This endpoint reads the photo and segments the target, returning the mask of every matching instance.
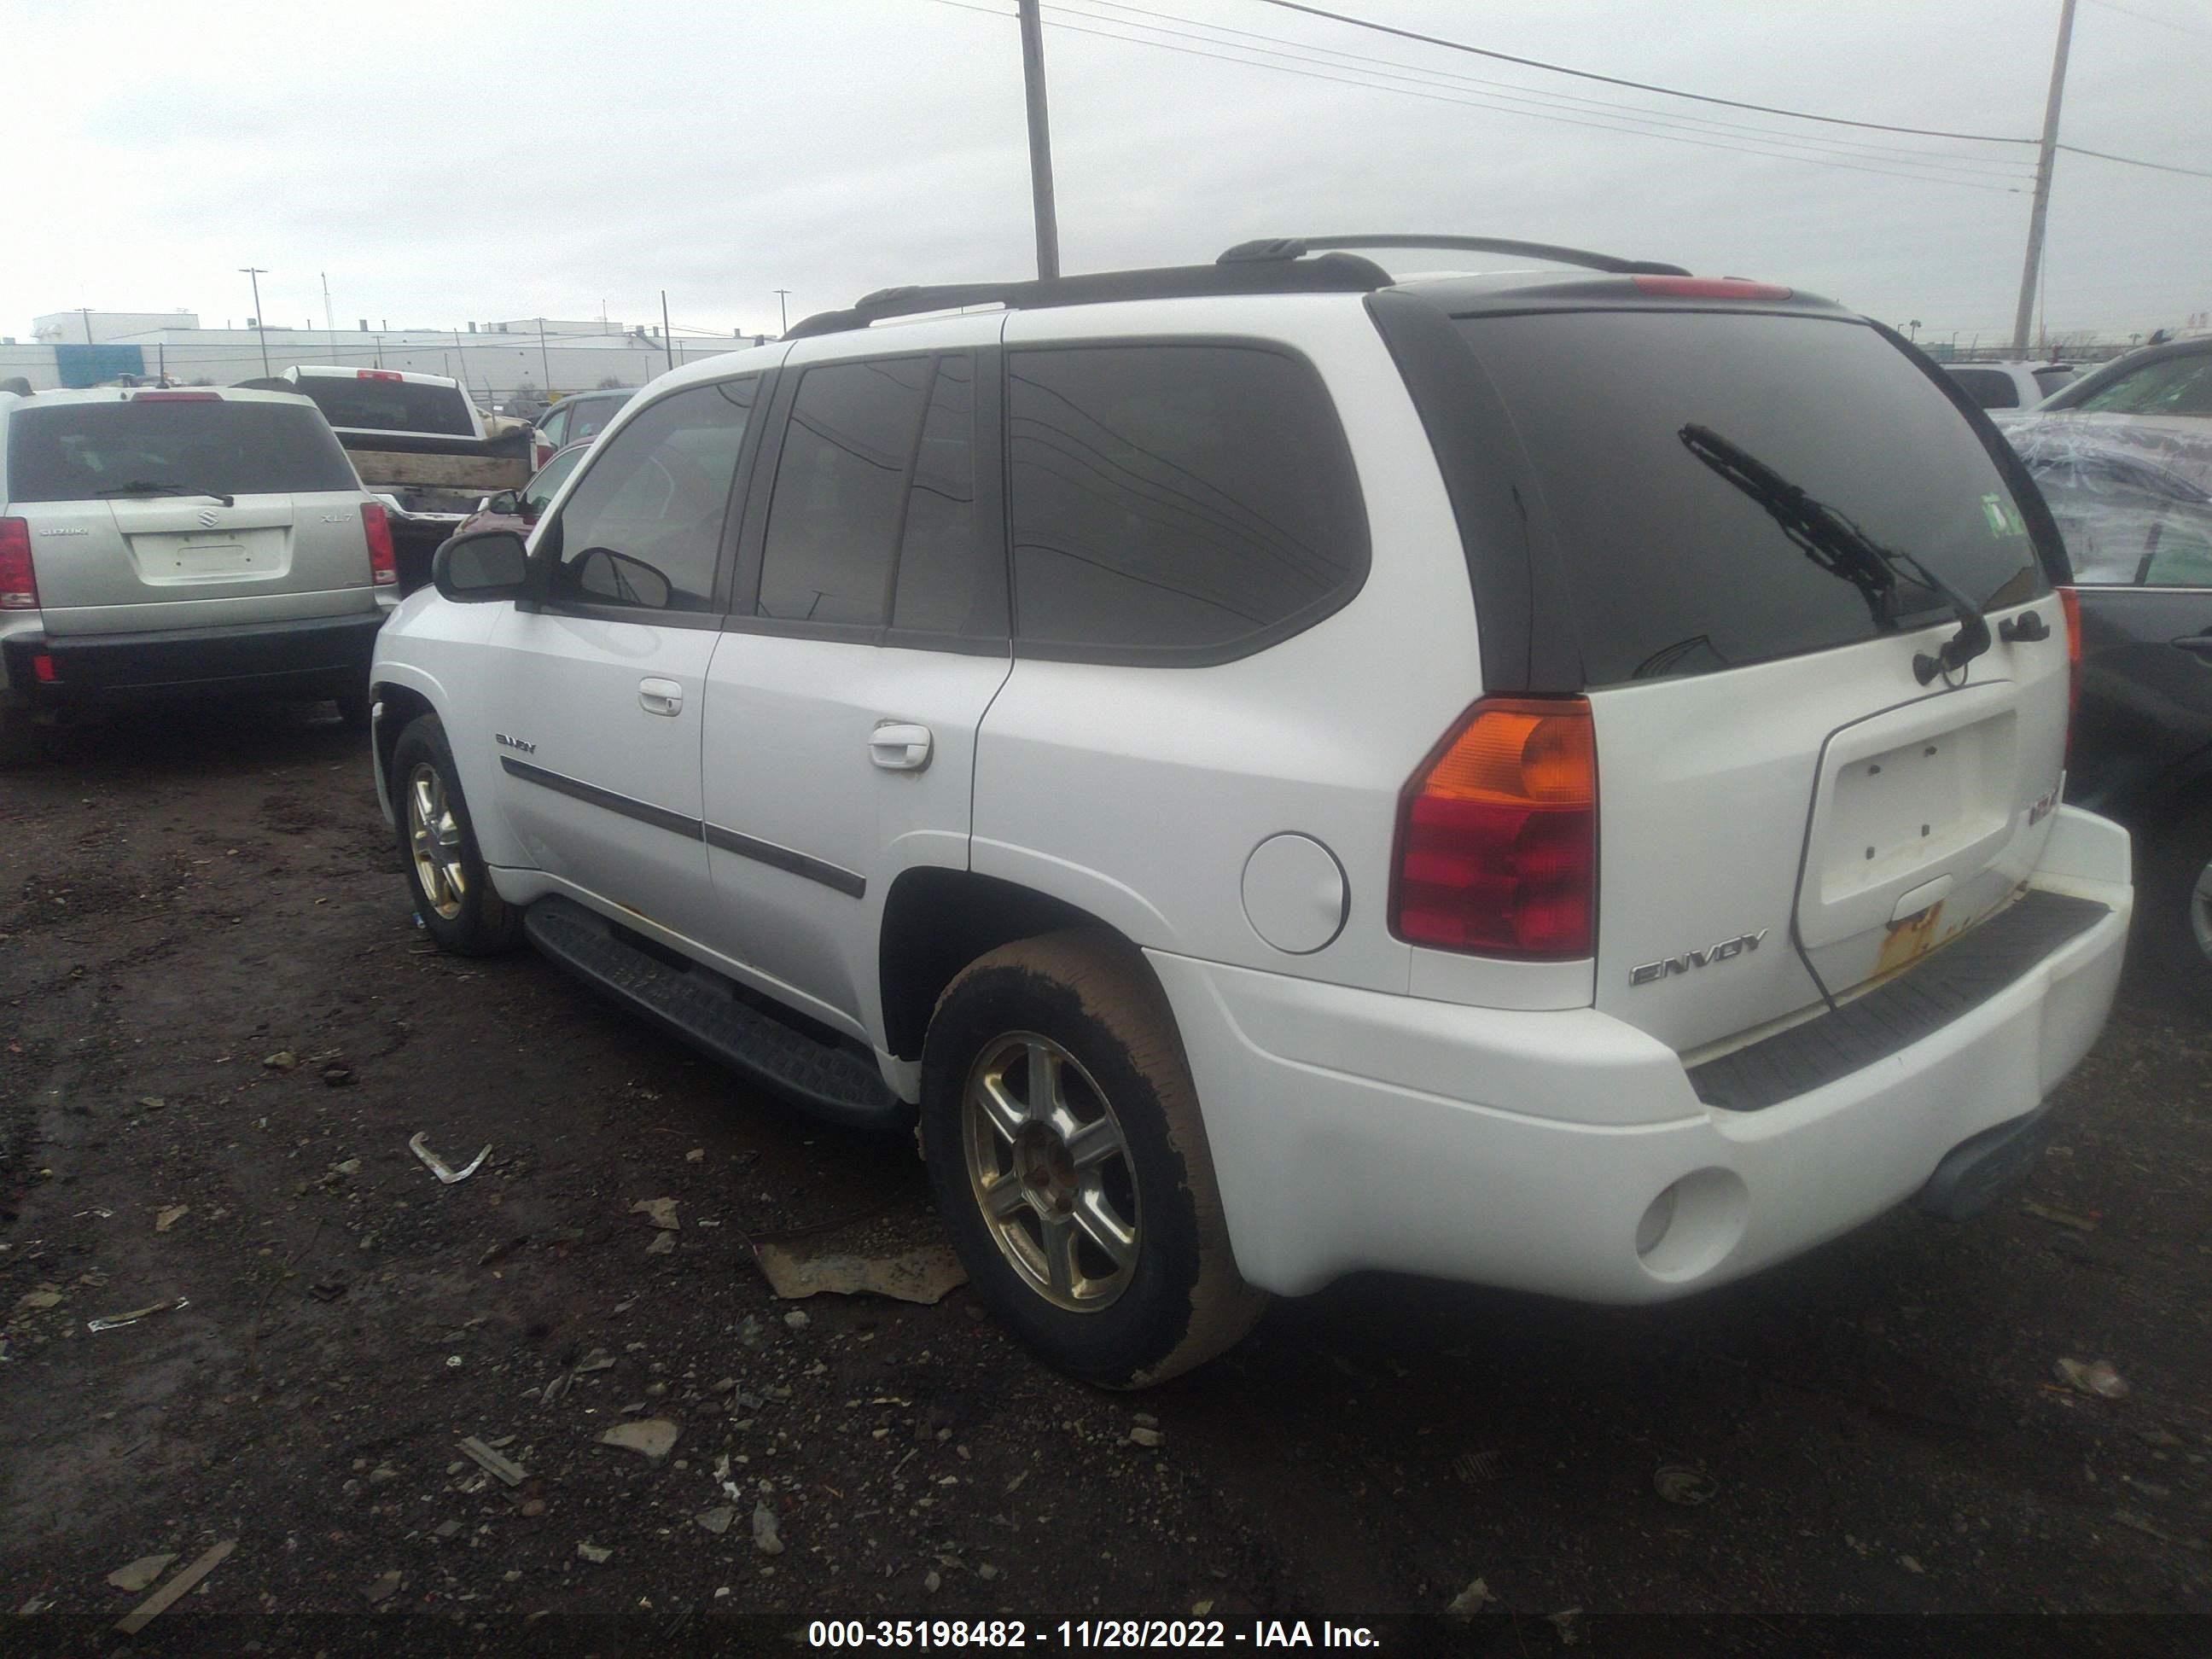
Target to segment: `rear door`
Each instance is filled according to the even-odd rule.
[[[15,511],[30,521],[46,628],[53,634],[130,631],[340,614],[374,605],[361,490],[350,464],[323,418],[305,401],[279,395],[163,391],[19,410],[10,423],[9,488]]]
[[[1833,315],[1650,308],[1468,317],[1459,327],[1510,407],[1553,538],[1595,720],[1601,811],[1596,1005],[1686,1050],[1732,1038],[1865,985],[1966,931],[2008,902],[2034,865],[2061,783],[2069,690],[2064,626],[2044,567],[1999,464],[1966,417],[1919,365],[1868,325]],[[1923,681],[1914,664],[1961,631],[1939,580],[1997,617],[2033,607],[2048,631],[2040,641],[1998,643],[1953,674]]]
[[[785,369],[776,452],[763,455],[755,524],[748,529],[738,605],[708,675],[704,811],[715,902],[704,940],[773,981],[823,1017],[860,1035],[880,1024],[879,923],[890,884],[907,867],[967,867],[977,728],[1010,670],[1003,518],[999,510],[997,337],[1005,319],[995,313],[935,331],[943,349],[807,364],[850,342],[796,348]]]

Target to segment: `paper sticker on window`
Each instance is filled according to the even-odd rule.
[[[1992,538],[2027,536],[2027,528],[2015,507],[2008,500],[1995,492],[1984,495],[1981,501]]]

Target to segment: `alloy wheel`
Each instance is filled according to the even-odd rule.
[[[961,1103],[965,1164],[974,1199],[997,1249],[1027,1285],[1055,1306],[1073,1312],[1096,1312],[1111,1305],[1130,1283],[1140,1246],[1140,1209],[1128,1145],[1103,1090],[1070,1052],[1047,1036],[1013,1031],[986,1045],[969,1071]]]
[[[436,767],[426,762],[413,768],[406,790],[410,846],[421,890],[429,906],[441,920],[451,921],[459,916],[466,894],[466,877],[463,863],[463,831],[453,811],[444,781]]]

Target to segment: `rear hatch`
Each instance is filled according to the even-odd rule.
[[[359,482],[329,428],[312,405],[291,397],[166,392],[21,410],[9,422],[7,511],[28,521],[45,629],[54,635],[304,618],[374,608]]]
[[[1557,569],[1595,724],[1600,811],[1595,1005],[1686,1052],[1724,1047],[1893,974],[2005,907],[2035,865],[2061,782],[2069,690],[2064,624],[2043,562],[1995,453],[1917,362],[1872,326],[1833,311],[1650,306],[1474,315],[1456,325],[1510,411]],[[1989,613],[1990,649],[1923,683],[1915,661],[1970,631],[1960,609]],[[2033,607],[2049,636],[2017,644],[1996,639],[2001,617]]]

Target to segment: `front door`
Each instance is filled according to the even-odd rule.
[[[501,617],[495,630],[489,709],[504,814],[532,863],[600,901],[680,933],[690,932],[708,885],[701,822],[701,737],[706,674],[718,643],[730,506],[760,383],[757,375],[693,387],[657,399],[599,452],[538,537],[532,555],[544,599]]]

